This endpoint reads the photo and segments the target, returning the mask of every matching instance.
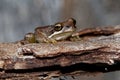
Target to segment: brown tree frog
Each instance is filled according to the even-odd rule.
[[[26,34],[24,40],[28,42],[29,43],[36,43],[39,42],[37,43],[43,42],[50,43],[54,43],[58,41],[65,40],[69,37],[75,32],[76,28],[75,24],[76,26],[76,20],[72,18],[69,18],[69,19],[63,22],[59,22],[53,25],[44,26],[42,27],[38,27],[36,28],[34,33],[30,33]]]
[[[35,30],[35,37],[37,42],[53,42],[53,43],[60,40],[64,40],[73,34],[73,33],[76,29],[76,25],[75,27],[76,21],[72,18],[69,19],[63,22],[59,22],[53,25],[48,26],[44,27],[37,27]]]

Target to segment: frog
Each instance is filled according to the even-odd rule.
[[[35,28],[34,33],[27,33],[24,38],[24,42],[29,43],[56,43],[56,42],[65,40],[71,36],[76,30],[76,21],[74,18],[70,18],[62,22],[58,22],[52,25],[43,26],[41,27],[42,26]]]
[[[52,42],[53,43],[58,41],[65,40],[66,39],[74,33],[76,29],[76,20],[72,18],[70,18],[67,20],[62,22],[58,22],[53,25],[51,25],[43,27],[37,27],[35,30],[35,35],[36,41],[40,43],[41,42],[48,42],[46,43]]]

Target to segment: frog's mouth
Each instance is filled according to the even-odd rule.
[[[57,40],[64,40],[73,34],[73,31],[69,31],[67,32],[61,33],[54,35],[48,38],[51,38]]]
[[[50,38],[57,40],[63,40],[67,38],[72,35],[75,30],[71,25],[69,28],[65,27],[62,27],[64,28],[60,31],[55,31],[54,33],[47,37]]]

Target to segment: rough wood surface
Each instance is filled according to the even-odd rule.
[[[119,70],[120,64],[120,26],[118,25],[116,26],[109,26],[100,28],[96,28],[82,29],[78,32],[73,35],[79,35],[81,39],[78,41],[62,41],[54,44],[48,43],[38,43],[22,45],[19,43],[0,43],[0,79],[26,79],[33,79],[37,80],[42,79],[47,79],[52,77],[53,76],[70,75],[74,75],[95,72],[108,72],[112,71]]]

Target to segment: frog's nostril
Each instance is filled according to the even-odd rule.
[[[71,26],[66,26],[68,28]]]

